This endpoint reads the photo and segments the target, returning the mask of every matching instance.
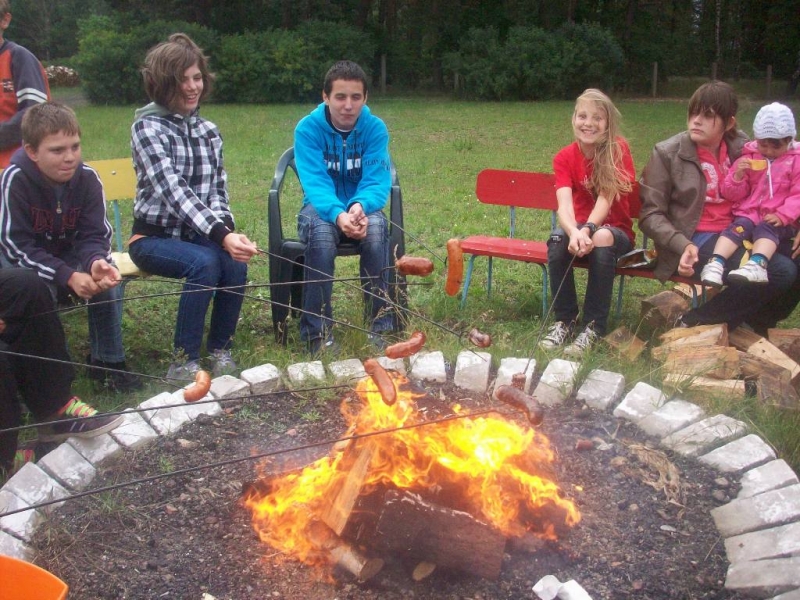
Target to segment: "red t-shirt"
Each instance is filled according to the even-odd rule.
[[[708,150],[697,146],[697,152],[701,167],[707,183],[705,199],[701,216],[696,228],[696,232],[709,232],[718,233],[724,230],[733,221],[732,202],[721,196],[720,187],[726,176],[731,164],[727,152],[727,144],[721,143],[719,151],[719,160]]]
[[[556,182],[555,189],[567,187],[572,190],[574,212],[577,223],[586,223],[595,205],[595,197],[586,187],[593,170],[593,161],[585,157],[581,151],[578,142],[574,142],[558,152],[553,159],[553,168]],[[630,215],[628,194],[624,194],[611,204],[609,212],[604,222],[596,225],[607,225],[621,229],[634,244],[635,238]],[[616,139],[622,150],[623,170],[632,183],[635,179],[635,171],[632,157],[627,142],[622,138]]]

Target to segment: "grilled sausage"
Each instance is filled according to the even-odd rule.
[[[461,287],[463,279],[463,253],[461,248],[460,239],[454,238],[447,241],[448,266],[447,277],[445,286],[445,290],[448,295],[453,296],[457,294]]]
[[[426,335],[421,331],[415,331],[408,340],[391,345],[386,348],[385,353],[387,357],[392,359],[405,358],[413,355],[420,351],[426,342]]]
[[[480,331],[477,328],[473,328],[468,335],[469,341],[474,345],[480,348],[485,348],[490,347],[492,343],[492,339],[490,334],[486,334]]]
[[[211,384],[211,377],[209,373],[203,370],[199,370],[196,374],[194,384],[184,390],[184,400],[187,402],[194,402],[199,400],[205,396],[209,391]]]
[[[413,275],[425,277],[431,274],[434,270],[434,263],[428,258],[405,255],[395,261],[395,265],[398,273],[402,275]]]
[[[368,359],[364,361],[364,368],[367,373],[374,381],[385,404],[391,406],[395,404],[397,397],[397,393],[393,381],[385,369],[374,359]]]
[[[510,385],[502,385],[497,389],[496,396],[503,403],[523,411],[532,425],[538,425],[542,423],[544,416],[543,410],[538,403],[533,397]]]

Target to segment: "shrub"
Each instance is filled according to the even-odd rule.
[[[170,34],[183,31],[202,47],[206,53],[211,55],[217,45],[216,34],[210,30],[200,26],[182,22],[155,21],[123,33],[112,18],[95,16],[81,23],[79,53],[76,60],[84,85],[84,89],[91,102],[101,104],[121,104],[142,103],[146,101],[139,69],[149,48],[167,39]]]
[[[623,62],[622,50],[609,32],[596,25],[566,25],[554,33],[534,27],[515,27],[510,29],[505,40],[500,40],[497,30],[491,28],[470,30],[459,45],[459,51],[445,56],[445,68],[463,78],[462,92],[469,97],[492,100],[572,99],[586,87],[612,88],[620,74]]]

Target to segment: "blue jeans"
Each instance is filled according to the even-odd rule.
[[[790,292],[797,276],[798,268],[787,254],[791,254],[791,244],[781,244],[778,251],[769,262],[767,267],[769,283],[765,285],[731,285],[726,287],[709,301],[685,314],[682,319],[685,324],[691,326],[706,324],[727,323],[730,331],[745,321],[759,331],[765,331],[766,327],[774,326],[778,319],[786,317],[793,307],[784,306],[792,300],[782,298]],[[714,235],[706,239],[703,234],[704,241],[699,246],[699,260],[695,267],[695,278],[699,280],[699,273],[711,257],[718,236]],[[739,265],[744,249],[740,247],[726,263],[723,280],[727,279],[727,273]]]
[[[130,257],[138,267],[144,271],[159,276],[186,280],[180,298],[174,338],[175,353],[183,353],[191,361],[199,358],[207,310],[212,298],[214,299],[207,342],[208,351],[230,348],[243,302],[244,288],[234,288],[245,285],[247,278],[247,264],[236,261],[220,246],[203,237],[199,236],[190,241],[173,238],[145,237],[133,242],[129,248]],[[219,290],[215,292],[215,287],[235,287],[229,291]]]
[[[632,245],[629,239],[621,230],[611,227],[606,227],[614,236],[614,245],[606,247],[595,247],[587,256],[575,260],[588,262],[588,274],[586,291],[584,300],[582,324],[586,326],[592,323],[595,330],[600,336],[605,335],[612,297],[617,258],[631,249]],[[569,237],[562,229],[557,228],[548,239],[548,267],[555,320],[569,322],[577,320],[579,312],[573,269],[570,264],[574,256],[568,251]]]
[[[337,255],[337,245],[341,242],[354,241],[344,235],[335,224],[323,220],[311,204],[305,204],[298,216],[298,234],[301,241],[306,244],[304,278],[309,281],[327,279],[323,282],[303,285],[303,311],[300,321],[301,340],[308,341],[322,337],[327,338],[333,323],[331,301],[335,259]],[[360,275],[364,291],[365,312],[370,318],[370,329],[376,333],[391,330],[394,324],[393,315],[386,302],[388,288],[385,270],[389,262],[388,222],[381,210],[368,215],[367,237],[357,242],[357,247],[360,257]]]
[[[89,299],[87,307],[91,357],[94,361],[101,361],[109,363],[117,363],[125,361],[125,352],[123,347],[121,326],[122,322],[122,289],[119,285],[98,294]],[[60,289],[55,283],[47,281],[55,308],[60,293],[65,296],[72,291],[68,289]],[[80,259],[76,256],[69,254],[58,257],[67,264],[80,271]],[[0,268],[24,268],[17,265],[12,265],[4,256],[0,255]]]

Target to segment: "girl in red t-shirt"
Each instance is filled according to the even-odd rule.
[[[635,179],[635,171],[629,147],[619,134],[620,114],[608,96],[596,89],[588,89],[577,99],[572,119],[575,141],[557,153],[553,160],[559,225],[548,240],[548,266],[554,310],[556,320],[540,344],[540,348],[550,351],[569,342],[576,330],[579,312],[572,265],[574,260],[586,260],[588,264],[588,278],[580,332],[565,350],[565,355],[578,356],[591,347],[598,337],[605,334],[612,296],[614,275],[617,258],[632,249],[634,240],[628,197]]]

